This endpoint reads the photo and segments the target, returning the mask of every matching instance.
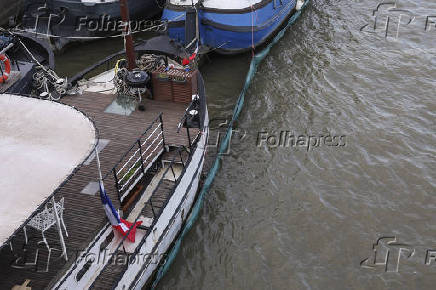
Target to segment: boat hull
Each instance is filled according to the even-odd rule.
[[[201,44],[222,53],[231,54],[240,53],[263,44],[272,36],[289,17],[295,8],[296,4],[296,0],[281,0],[282,4],[277,4],[281,1],[267,1],[262,5],[258,5],[252,9],[230,10],[201,8],[199,13],[200,27],[200,34]],[[185,40],[185,11],[179,6],[169,5],[164,11],[162,18],[169,21],[169,26],[168,30],[169,36],[177,41],[186,45]]]
[[[133,259],[115,285],[113,285],[113,289],[142,289],[143,286],[151,283],[156,271],[165,258],[166,254],[177,237],[188,217],[197,196],[204,164],[209,134],[209,120],[208,113],[206,108],[204,119],[204,125],[197,145],[179,183],[164,209],[158,220]],[[118,243],[111,243],[101,256],[102,245],[113,230],[108,223],[96,236],[96,238],[90,244],[83,257],[98,257],[97,263],[92,263],[85,275],[78,281],[76,278],[87,262],[86,258],[77,259],[76,266],[71,269],[51,288],[64,290],[71,289],[88,289],[92,288],[92,284],[101,273],[108,260],[106,253],[114,253]],[[100,259],[105,262],[100,263]]]
[[[181,181],[174,194],[168,203],[153,231],[140,250],[139,257],[149,257],[145,264],[137,263],[130,265],[119,282],[115,289],[135,289],[139,290],[143,289],[144,285],[149,285],[152,281],[153,277],[159,266],[165,258],[166,254],[182,229],[185,222],[188,217],[196,198],[198,191],[202,172],[204,164],[209,132],[209,117],[206,109],[204,128],[200,139],[196,149]]]

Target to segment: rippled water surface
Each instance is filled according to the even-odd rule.
[[[436,250],[436,140],[435,136],[436,122],[436,26],[425,32],[426,16],[436,15],[436,2],[432,0],[397,1],[399,8],[409,11],[416,18],[407,26],[408,17],[402,17],[397,37],[394,16],[386,39],[383,29],[373,30],[373,10],[377,8],[378,1],[363,0],[327,1],[315,0],[260,66],[246,99],[245,107],[237,125],[240,132],[247,132],[244,138],[235,138],[229,155],[224,157],[224,162],[208,195],[199,220],[187,236],[172,268],[158,286],[163,289],[434,289],[436,281],[436,263],[428,250]],[[206,81],[210,113],[213,118],[228,118],[242,86],[250,59],[249,55],[234,57],[213,56],[203,70]],[[256,146],[259,132],[278,137],[281,131],[288,131],[297,136],[344,136],[345,146],[328,146],[324,144],[308,150],[306,146]],[[372,247],[380,237],[379,246]]]

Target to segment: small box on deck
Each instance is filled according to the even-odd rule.
[[[152,73],[152,81],[153,99],[161,101],[171,101],[181,103],[190,103],[192,100],[192,95],[198,93],[197,82],[197,70],[193,71],[186,71],[182,69],[175,69],[175,68],[165,71],[165,67],[161,67]]]

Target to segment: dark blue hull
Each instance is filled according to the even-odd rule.
[[[200,27],[200,38],[202,44],[223,53],[239,53],[261,45],[277,31],[284,22],[292,13],[296,5],[296,0],[283,0],[281,1],[264,1],[263,5],[259,5],[249,9],[242,9],[239,11],[231,10],[233,11],[203,8],[199,13]],[[185,11],[174,5],[168,5],[163,14],[162,18],[169,21],[169,36],[181,43],[185,44]]]

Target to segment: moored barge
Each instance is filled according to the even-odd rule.
[[[199,34],[198,37],[201,45],[222,54],[235,54],[244,52],[262,45],[274,35],[290,16],[295,11],[301,9],[304,2],[303,0],[255,0],[251,1],[245,0],[196,0],[192,1],[178,0],[170,0],[164,10],[162,18],[169,21],[168,33],[171,38],[185,45],[189,45],[192,38],[189,34],[191,30],[196,30],[188,27],[198,25]],[[198,20],[194,19],[198,16]]]
[[[175,47],[152,47],[151,42],[136,47],[136,69],[129,71],[123,58],[124,52],[112,56],[83,72],[72,81],[76,89],[61,98],[61,105],[86,116],[95,127],[96,138],[81,140],[94,150],[84,150],[81,163],[74,169],[60,159],[58,167],[72,171],[65,179],[50,184],[57,189],[42,195],[40,202],[33,203],[2,237],[2,247],[0,253],[0,288],[7,289],[24,284],[33,289],[140,289],[149,282],[160,263],[165,259],[165,254],[178,234],[189,214],[196,197],[204,162],[208,137],[208,116],[203,79],[196,67],[184,67],[179,64],[185,55]],[[132,225],[125,234],[116,230],[102,204],[102,190],[107,196],[120,218]],[[68,127],[68,121],[59,117],[51,121],[52,125]],[[23,172],[15,172],[17,182],[27,182]],[[71,145],[79,141],[81,135],[71,134]],[[43,136],[38,136],[43,144],[57,137],[52,135],[47,139]],[[16,204],[7,204],[18,211],[23,210]],[[0,152],[8,149],[0,145]],[[4,222],[1,227],[9,227],[8,223]],[[100,169],[103,174],[101,180],[98,173]],[[50,102],[32,99],[33,102]],[[7,196],[9,192],[2,192],[2,196]]]

